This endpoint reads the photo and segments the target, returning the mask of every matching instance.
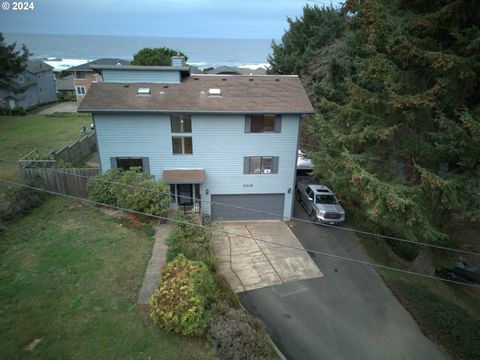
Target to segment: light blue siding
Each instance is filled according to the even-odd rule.
[[[102,71],[103,81],[106,82],[138,83],[181,83],[181,78],[180,71],[176,70],[152,70],[148,71],[140,70],[126,70],[104,69]]]
[[[110,157],[150,157],[150,172],[160,180],[165,168],[205,168],[206,181],[201,187],[201,199],[209,201],[212,194],[269,194],[278,193],[285,194],[284,218],[291,218],[294,175],[296,164],[299,115],[283,115],[281,133],[245,133],[244,115],[192,115],[193,155],[172,155],[170,120],[167,115],[114,115],[96,114],[95,119],[102,171],[110,169]],[[278,174],[243,174],[245,156],[279,156]],[[203,212],[210,213],[210,204],[202,203]],[[206,189],[210,191],[206,196]]]

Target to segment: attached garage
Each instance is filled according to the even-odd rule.
[[[268,219],[277,220],[281,220],[284,212],[284,208],[285,194],[237,194],[233,195],[211,195],[211,210],[212,220],[220,217],[224,220],[264,220]],[[282,216],[274,216],[246,210],[247,209],[254,209],[260,211],[281,215]],[[237,206],[245,209],[222,205],[217,203]]]

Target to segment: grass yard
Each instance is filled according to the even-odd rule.
[[[89,129],[91,122],[91,115],[72,113],[56,113],[52,115],[1,116],[0,117],[0,158],[15,161],[37,147],[42,151],[47,152],[54,149],[59,149],[64,146],[69,144],[80,138],[80,132],[82,125]],[[13,180],[18,180],[20,175],[18,170],[18,166],[1,163],[0,168],[0,178],[5,178]]]
[[[138,228],[125,219],[115,219],[101,213],[99,209],[63,198],[52,197],[42,206],[18,222],[9,225],[7,231],[0,234],[0,349],[3,359],[30,359],[34,358],[51,359],[208,359],[213,357],[205,339],[191,339],[160,331],[153,326],[145,311],[136,305],[136,298],[151,251],[153,240],[151,228]],[[34,339],[42,339],[32,351],[25,349]]]

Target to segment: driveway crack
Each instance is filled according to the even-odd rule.
[[[282,278],[279,273],[263,250],[259,245],[256,239],[255,239],[247,225],[245,224],[244,226],[252,239],[255,243],[263,255],[271,266],[274,271],[282,283],[286,283],[285,282]]]

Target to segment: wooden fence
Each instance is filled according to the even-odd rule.
[[[69,163],[74,164],[85,160],[89,157],[96,152],[96,142],[95,133],[93,132],[85,136],[79,140],[71,144],[66,146],[58,151],[53,150],[49,153],[56,161],[62,160]]]
[[[99,174],[100,169],[96,168],[41,168],[25,166],[20,165],[20,167],[24,180],[34,182],[36,186],[40,186],[47,190],[78,197],[87,198],[86,185],[87,177],[93,176]]]

